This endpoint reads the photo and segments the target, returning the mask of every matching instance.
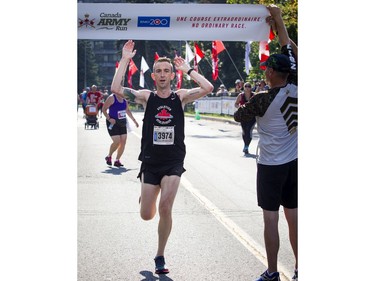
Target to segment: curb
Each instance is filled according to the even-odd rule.
[[[208,116],[203,116],[205,115],[200,114],[200,118],[203,119],[214,121],[224,122],[227,123],[236,125],[240,125],[240,123],[235,121],[236,120],[232,120],[224,118]],[[195,114],[185,113],[185,116],[188,117],[195,118]]]

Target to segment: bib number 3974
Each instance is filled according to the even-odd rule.
[[[154,126],[153,143],[153,144],[160,145],[173,145],[174,143],[174,126],[164,126],[162,127],[158,126]]]

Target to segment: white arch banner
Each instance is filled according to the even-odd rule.
[[[183,40],[206,41],[220,40],[227,41],[267,41],[269,36],[269,26],[266,22],[266,18],[270,14],[264,5],[238,4],[130,4],[78,3],[78,39],[123,39],[146,40]]]

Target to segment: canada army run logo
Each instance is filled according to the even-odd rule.
[[[94,28],[95,30],[99,30],[103,29],[121,31],[126,31],[128,27],[127,28],[128,22],[132,19],[128,18],[123,18],[121,14],[117,12],[118,13],[112,14],[108,14],[103,12],[99,14],[99,18],[98,20],[94,19],[96,18],[90,19],[90,15],[87,13],[84,15],[85,19],[78,19],[79,24],[78,28],[86,27],[87,28]]]
[[[84,26],[87,28],[89,27],[94,28],[95,28],[94,23],[95,19],[91,19],[90,21],[89,16],[89,14],[86,13],[84,16],[85,16],[85,19],[79,19],[79,24],[78,28],[80,28]]]
[[[164,125],[171,123],[173,118],[173,115],[170,114],[171,108],[170,108],[167,106],[162,106],[157,109],[160,112],[156,115],[155,116],[157,123]]]

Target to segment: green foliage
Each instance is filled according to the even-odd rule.
[[[298,1],[294,0],[227,0],[227,4],[258,4],[266,6],[272,4],[274,4],[280,7],[282,11],[283,17],[284,22],[289,34],[289,36],[298,46]]]
[[[298,2],[294,0],[227,0],[227,3],[232,4],[260,4],[266,6],[271,4],[275,4],[281,8],[285,25],[288,31],[289,36],[298,46]],[[259,42],[253,42],[251,45],[251,49],[250,60],[253,67],[248,76],[246,80],[252,83],[255,79],[256,80],[264,79],[264,73],[259,67]],[[280,47],[278,43],[277,35],[274,40],[269,44],[270,54],[280,52]],[[239,52],[243,50],[240,48]]]
[[[98,74],[99,67],[96,61],[95,56],[93,52],[92,46],[92,42],[89,40],[78,40],[77,45],[77,52],[78,52],[77,56],[78,60],[77,79],[78,84],[77,92],[80,93],[84,87],[90,86],[94,84],[100,85],[103,82]]]

